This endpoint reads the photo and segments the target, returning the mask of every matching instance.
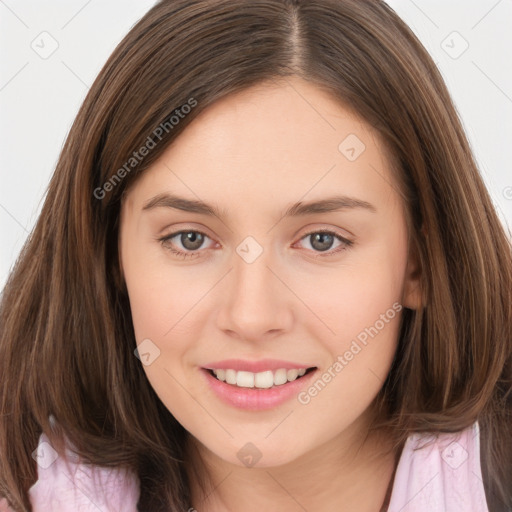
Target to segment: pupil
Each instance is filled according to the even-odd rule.
[[[316,249],[323,251],[327,250],[332,246],[333,240],[333,235],[326,233],[318,233],[313,235],[313,239],[312,246]],[[319,240],[320,244],[315,246],[315,243]],[[326,243],[325,238],[327,238],[327,242]]]
[[[181,242],[185,248],[192,251],[200,248],[203,242],[203,237],[200,233],[190,232],[182,233],[181,238]]]

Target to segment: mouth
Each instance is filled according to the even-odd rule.
[[[300,379],[317,369],[316,367],[301,368],[291,368],[293,369],[280,368],[276,370],[267,370],[255,373],[247,371],[238,371],[230,368],[224,369],[205,369],[211,376],[219,381],[237,388],[269,389],[274,388],[278,388],[296,380]]]
[[[254,412],[274,409],[297,397],[302,390],[311,384],[319,367],[309,367],[300,363],[272,360],[267,359],[254,362],[236,360],[222,361],[200,368],[206,384],[210,392],[223,403],[240,410],[252,411]]]
[[[259,359],[229,359],[213,361],[199,367],[201,373],[210,392],[217,398],[229,406],[250,411],[261,411],[276,408],[297,397],[302,390],[311,384],[319,367],[302,362],[271,358],[261,358]]]

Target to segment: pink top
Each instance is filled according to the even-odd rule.
[[[472,426],[457,434],[441,434],[437,437],[427,434],[416,434],[409,436],[404,446],[397,468],[388,512],[489,512],[486,501],[480,464],[479,426],[476,421]],[[42,434],[34,457],[38,462],[38,481],[28,490],[34,512],[125,512],[136,512],[140,492],[138,479],[135,475],[117,469],[94,467],[80,464],[73,452],[68,449],[66,461],[59,457],[48,442],[46,435]],[[0,502],[0,512],[9,512],[4,500]],[[413,449],[424,445],[429,439],[435,442],[419,450]]]
[[[416,434],[409,436],[406,442],[397,468],[388,512],[489,512],[486,500],[480,462],[480,429],[477,421],[472,426],[461,432],[453,434],[443,433],[436,437],[431,434]],[[421,447],[431,440],[435,442],[417,451],[413,451],[416,447]]]

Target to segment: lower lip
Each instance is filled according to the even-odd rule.
[[[208,370],[202,368],[201,371],[205,376],[210,387],[219,398],[226,403],[237,408],[242,409],[255,411],[271,409],[280,405],[298,394],[311,380],[316,371],[316,369],[295,380],[282,385],[264,389],[238,387],[219,380],[212,375]]]

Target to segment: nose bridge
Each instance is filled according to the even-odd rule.
[[[224,310],[221,316],[221,327],[226,330],[234,331],[242,338],[249,338],[256,339],[271,331],[281,330],[289,328],[292,317],[290,298],[286,293],[286,288],[270,269],[273,268],[271,250],[262,246],[252,237],[247,237],[236,249],[233,259],[233,268],[230,274],[230,282],[228,294],[228,298],[224,303]]]

